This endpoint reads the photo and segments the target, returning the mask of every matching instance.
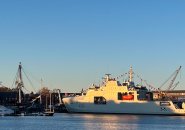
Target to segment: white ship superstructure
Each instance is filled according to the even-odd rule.
[[[146,87],[140,86],[135,86],[135,85],[132,79],[133,79],[133,73],[132,68],[130,68],[129,75],[129,80],[126,81],[122,83],[113,78],[112,79],[108,73],[102,86],[96,86],[94,85],[91,87],[84,93],[83,92],[81,96],[76,96],[63,98],[63,101],[68,111],[69,112],[76,113],[110,113],[131,114],[150,114],[171,115],[185,115],[185,103],[183,102],[174,102],[167,97],[165,97],[163,93],[159,92],[159,96],[160,98],[156,100],[153,100],[153,93],[149,91]]]

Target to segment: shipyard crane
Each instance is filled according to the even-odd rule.
[[[167,91],[171,90],[171,89],[174,90],[176,86],[179,84],[179,82],[176,83],[175,85],[173,85],[175,80],[176,80],[177,76],[181,69],[181,66],[174,72],[174,77],[172,79],[168,88],[167,88],[166,92],[164,92],[166,98],[171,99],[171,98],[168,96]],[[172,87],[174,88],[172,89]],[[174,86],[174,87],[173,87]]]
[[[176,79],[178,74],[181,69],[181,65],[175,72],[175,75],[171,81],[169,86],[167,90],[170,90],[173,86],[175,79]]]
[[[158,92],[159,96],[162,98],[166,97],[166,93],[163,91],[161,91],[158,87],[158,89],[151,85],[145,80],[144,80],[139,76],[137,75],[138,78],[142,81],[151,89],[157,92]],[[168,97],[167,96],[167,98],[168,98]]]
[[[174,84],[172,89],[170,90],[173,90],[177,87],[180,82],[178,80],[178,82]]]
[[[175,80],[181,68],[181,67],[180,65],[179,69],[177,69],[165,82],[159,87],[160,91],[162,87],[171,79],[172,79],[169,86],[166,90],[170,90],[173,86]]]

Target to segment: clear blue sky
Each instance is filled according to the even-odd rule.
[[[181,64],[183,68],[180,78],[176,78],[182,82],[178,89],[185,89],[185,78],[184,74],[185,60],[185,0],[155,0],[151,1],[147,0],[54,0],[33,0],[29,1],[21,0],[5,0],[0,2],[0,57],[1,61],[0,70],[0,80],[5,85],[11,87],[14,79],[18,64],[21,61],[25,70],[37,79],[43,78],[45,84],[50,88],[59,88],[66,92],[77,92],[84,88],[88,88],[91,83],[100,83],[102,76],[106,73],[112,73],[113,76],[118,76],[128,71],[130,65],[132,65],[136,73],[140,75],[150,83],[158,88]],[[39,89],[39,83],[33,80],[35,89]],[[27,88],[31,90],[28,83]]]

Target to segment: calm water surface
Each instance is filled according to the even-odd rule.
[[[160,116],[138,115],[116,115],[94,114],[69,114],[63,113],[65,114],[56,114],[52,117],[37,116],[23,117],[0,117],[0,130],[54,130],[81,130],[85,129],[90,130],[110,130],[108,129],[115,130],[133,130],[137,129],[142,130],[162,130],[166,129],[171,130],[185,130],[185,116]]]

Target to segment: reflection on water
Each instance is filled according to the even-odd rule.
[[[114,115],[104,115],[106,114],[102,115],[98,114],[99,115],[91,114],[86,114],[88,115],[84,115],[83,118],[89,123],[85,123],[84,126],[85,129],[91,129],[95,128],[100,129],[105,129],[107,130],[112,129],[110,130],[117,129],[125,129],[123,130],[137,129],[137,124],[129,125],[129,123],[135,122],[139,119],[138,116],[131,115],[127,116]]]
[[[55,114],[55,116],[51,117],[0,117],[0,130],[38,130],[42,129],[47,130],[81,130],[85,129],[90,130],[122,130],[137,130],[135,129],[144,130],[162,130],[166,129],[171,130],[169,129],[184,130],[185,128],[185,116],[160,116],[138,115],[120,115],[92,114]]]
[[[121,129],[128,130],[136,130],[134,129],[148,130],[153,129],[151,130],[173,129],[182,129],[184,130],[185,128],[185,117],[183,116],[161,116],[141,115],[114,115],[108,114],[110,115],[102,114],[70,114],[73,118],[81,120],[81,122],[77,123],[75,127],[76,127],[77,129],[79,124],[81,126],[78,128],[87,129],[104,129],[123,130]]]

